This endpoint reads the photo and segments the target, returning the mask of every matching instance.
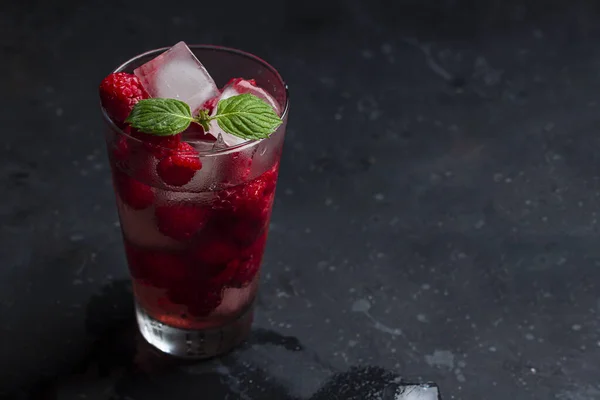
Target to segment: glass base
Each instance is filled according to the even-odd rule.
[[[252,304],[235,320],[224,326],[202,330],[189,330],[172,327],[156,320],[150,316],[136,303],[136,316],[140,332],[147,342],[163,352],[178,357],[192,359],[205,359],[224,354],[243,341],[249,334],[253,318],[254,305]]]

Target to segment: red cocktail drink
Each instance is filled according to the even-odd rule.
[[[184,71],[177,70],[180,53],[170,65],[159,57],[166,49],[155,50],[132,59],[102,82],[101,95],[108,127],[106,138],[127,260],[132,278],[140,331],[149,342],[165,352],[184,357],[210,357],[223,353],[241,341],[248,333],[252,318],[252,307],[257,292],[259,271],[266,243],[287,119],[287,89],[279,74],[270,66],[256,57],[235,50],[206,46],[192,46],[192,51],[211,74],[215,87],[205,88],[202,75],[199,82],[169,81],[172,74],[185,74],[192,64],[184,65]],[[171,98],[185,97],[191,111],[192,115],[204,115],[207,125],[193,123],[177,134],[160,135],[144,132],[125,120],[134,105],[141,100],[153,98],[160,91],[163,98],[169,98],[171,88],[180,84],[182,89]],[[266,138],[258,139],[229,135],[227,122],[221,125],[216,109],[225,106],[225,100],[247,93],[261,99],[281,118],[280,125]],[[187,85],[198,85],[199,98]],[[164,75],[156,78],[157,70]]]

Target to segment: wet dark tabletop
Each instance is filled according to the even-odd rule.
[[[438,382],[445,399],[546,399],[575,400],[600,398],[600,250],[597,231],[600,208],[600,14],[593,1],[402,1],[400,5],[381,1],[287,2],[130,2],[111,0],[100,2],[4,2],[0,7],[0,123],[0,390],[7,398],[60,399],[365,399],[394,398],[385,387],[401,380]],[[253,334],[244,346],[223,358],[209,362],[182,364],[153,352],[135,332],[129,286],[106,157],[96,90],[100,80],[115,66],[142,51],[180,41],[236,46],[265,58],[279,69],[291,87],[291,114]]]

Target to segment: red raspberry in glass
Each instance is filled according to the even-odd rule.
[[[123,72],[109,74],[101,83],[99,89],[101,102],[108,115],[116,122],[122,124],[129,115],[134,106],[139,100],[148,98],[149,96],[138,79],[135,75]]]
[[[201,169],[202,165],[197,152],[190,144],[184,142],[180,142],[170,155],[160,160],[157,166],[157,172],[160,178],[167,184],[173,186],[182,186],[190,182],[196,172]]]
[[[274,194],[278,170],[278,166],[277,163],[274,167],[264,173],[254,180],[245,185],[240,186],[241,190],[236,196],[238,208],[243,209],[255,208],[257,206],[262,205],[262,207],[271,203],[273,194]]]
[[[177,284],[185,279],[188,273],[190,267],[185,257],[177,253],[153,249],[149,249],[141,248],[126,242],[126,252],[132,277],[146,281],[150,284],[157,287],[169,287]]]
[[[213,212],[210,223],[214,230],[224,237],[229,237],[231,241],[243,248],[248,246],[256,241],[260,234],[264,232],[267,227],[269,214],[269,209],[268,205],[261,209],[251,210],[241,210],[243,209],[217,211]]]
[[[114,185],[116,191],[123,202],[135,210],[141,210],[151,206],[154,200],[154,193],[151,187],[132,178],[123,172],[115,170],[113,174]]]
[[[158,229],[162,233],[167,236],[180,241],[186,241],[196,234],[206,223],[208,216],[209,210],[194,204],[172,204],[174,205],[157,206],[155,212],[155,217]]]
[[[121,163],[127,161],[130,156],[130,151],[128,142],[125,136],[120,135],[117,138],[113,146],[112,153],[114,158],[117,163]]]
[[[124,240],[124,244],[126,256],[128,263],[130,272],[133,278],[139,281],[145,282],[148,277],[148,275],[145,264],[141,260],[141,253],[138,247],[130,244],[128,240]]]
[[[249,284],[255,277],[259,271],[262,258],[266,242],[266,234],[264,234],[249,248],[245,251],[243,256],[230,262],[227,267],[235,271],[230,281],[230,287],[241,288]]]
[[[267,229],[268,219],[268,209],[266,214],[255,217],[238,218],[234,223],[233,221],[230,232],[232,236],[240,246],[246,247],[251,244]]]
[[[268,196],[272,195],[275,191],[278,173],[279,171],[279,164],[277,163],[270,169],[261,175],[259,178],[263,183],[263,195]]]
[[[191,259],[198,263],[205,265],[216,265],[225,264],[237,256],[240,250],[235,244],[218,234],[210,235],[217,232],[207,230],[206,232],[199,237],[195,243],[191,245],[189,250]],[[224,231],[228,228],[224,227]]]
[[[219,192],[212,218],[212,223],[223,235],[227,235],[240,246],[245,247],[254,242],[267,227],[272,204],[277,174],[277,165],[254,180],[238,186]]]

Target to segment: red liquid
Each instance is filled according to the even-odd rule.
[[[230,181],[238,184],[233,186],[225,180],[213,190],[191,192],[170,189],[163,184],[149,185],[157,178],[152,170],[161,154],[157,151],[151,154],[144,148],[137,154],[129,149],[125,166],[118,144],[112,148],[113,177],[128,263],[132,277],[136,301],[151,317],[170,326],[186,329],[202,329],[221,326],[236,319],[251,306],[258,286],[258,274],[265,246],[279,165],[276,156],[267,170],[254,179],[247,180],[253,160],[240,154],[227,155]]]

